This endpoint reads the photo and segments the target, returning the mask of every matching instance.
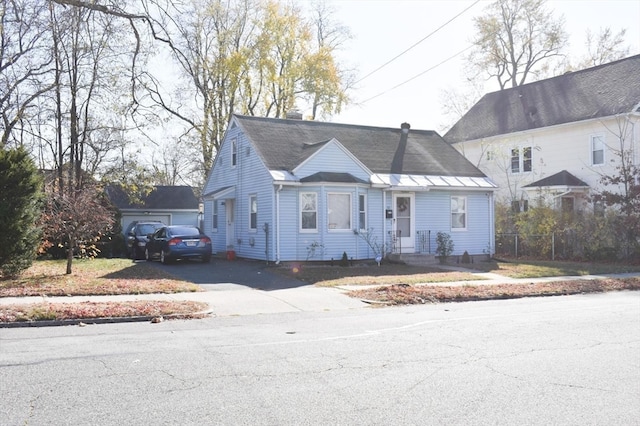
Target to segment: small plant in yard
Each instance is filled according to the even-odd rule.
[[[436,253],[439,257],[441,263],[446,263],[447,258],[450,256],[454,249],[454,244],[449,234],[442,232],[438,232],[436,236],[436,242],[437,246],[436,249]]]
[[[346,252],[343,252],[342,258],[341,258],[340,262],[340,266],[346,267],[349,266],[349,261],[348,256]]]
[[[321,257],[322,257],[324,253],[324,245],[316,241],[313,241],[312,243],[307,246],[307,255],[306,259],[307,261],[312,258],[316,256],[317,253]]]
[[[374,233],[374,228],[370,228],[365,231],[359,231],[355,228],[353,232],[364,240],[372,250],[374,254],[374,258],[379,266],[381,261],[390,251],[388,245],[384,243],[378,243],[377,237]]]

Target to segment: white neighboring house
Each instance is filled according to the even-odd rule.
[[[601,176],[615,174],[620,161],[618,153],[622,147],[630,153],[633,164],[638,165],[640,160],[640,54],[617,61],[485,95],[445,134],[444,139],[458,150],[498,185],[497,201],[510,202],[514,209],[520,211],[527,208],[529,201],[542,197],[556,207],[566,210],[580,210],[587,206],[589,194],[594,190],[602,189]]]

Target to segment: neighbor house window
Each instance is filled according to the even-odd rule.
[[[592,135],[591,138],[591,165],[600,165],[604,164],[604,136],[600,135]]]
[[[367,230],[366,204],[366,195],[362,194],[361,193],[358,197],[358,206],[359,204],[358,213],[359,229],[365,231],[363,230]]]
[[[511,172],[514,173],[528,172],[532,171],[532,147],[525,147],[523,148],[513,148],[511,151]]]
[[[561,200],[561,209],[563,213],[573,213],[574,211],[574,198],[572,197],[562,197]]]
[[[467,230],[467,198],[459,196],[451,196],[451,226],[452,230]]]
[[[305,232],[313,232],[317,231],[317,193],[301,193],[300,196],[300,225],[301,231]]]
[[[258,210],[257,199],[257,195],[251,195],[249,198],[249,205],[250,227],[249,227],[251,231],[256,231],[257,229],[257,214]]]
[[[238,139],[234,138],[231,141],[231,165],[232,167],[236,166],[237,162],[237,140]]]
[[[351,230],[351,194],[347,193],[329,193],[327,199],[327,220],[329,230]]]
[[[528,200],[514,200],[516,201],[512,201],[512,212],[515,213],[525,212],[528,211]]]
[[[218,228],[218,202],[219,201],[215,200],[213,202],[213,207],[212,224],[212,228],[215,230],[219,229]]]

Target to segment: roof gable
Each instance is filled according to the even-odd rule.
[[[562,124],[609,116],[636,111],[640,103],[640,54],[617,61],[504,90],[486,94],[445,134],[444,139],[449,143],[454,143]]]
[[[557,186],[568,187],[589,187],[589,185],[566,170],[562,170],[562,171],[534,182],[530,184],[524,186],[524,188],[547,187]]]
[[[485,175],[446,142],[434,131],[411,130],[403,135],[401,128],[384,128],[313,121],[280,119],[235,115],[234,119],[240,126],[248,139],[252,142],[267,168],[273,170],[293,171],[328,144],[337,143],[372,173],[395,173],[431,175],[484,177]]]

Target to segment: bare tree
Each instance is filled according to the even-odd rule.
[[[53,56],[50,49],[46,22],[48,13],[47,3],[35,0],[5,0],[0,5],[0,149],[12,141],[16,144],[24,144],[21,124],[38,116],[31,109],[35,101],[42,95],[53,88]]]
[[[555,19],[545,6],[545,0],[497,0],[489,6],[487,14],[475,19],[476,35],[474,39],[475,48],[468,58],[469,63],[480,73],[498,81],[500,89],[522,85],[530,78],[535,77],[544,72],[552,59],[562,57],[561,51],[567,40],[567,35],[563,28],[564,18]]]

